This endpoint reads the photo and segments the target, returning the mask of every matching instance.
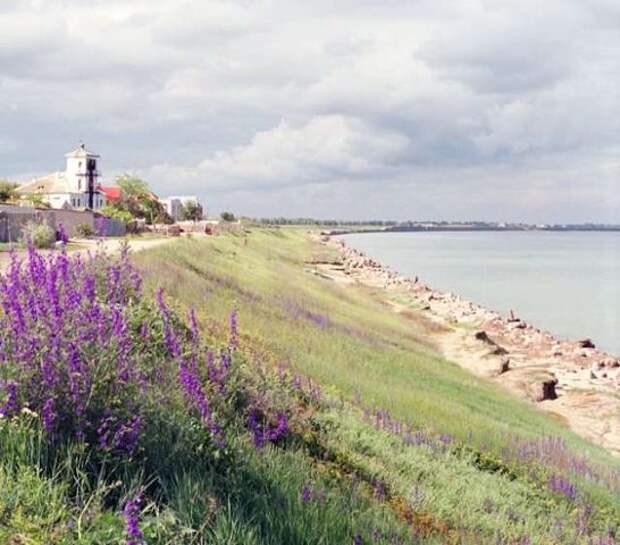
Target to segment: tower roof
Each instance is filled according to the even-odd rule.
[[[97,158],[100,156],[96,154],[87,150],[86,150],[85,146],[82,142],[76,149],[66,154],[65,153],[65,157],[70,158],[79,158],[92,157]]]

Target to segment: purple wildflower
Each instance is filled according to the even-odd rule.
[[[57,418],[57,415],[55,409],[55,403],[54,398],[50,397],[45,402],[43,406],[42,412],[42,416],[44,428],[47,433],[51,434],[54,432]]]
[[[248,427],[252,433],[253,443],[257,449],[262,449],[267,441],[274,444],[278,442],[288,434],[289,427],[286,415],[282,413],[278,413],[277,418],[277,424],[274,426],[268,423],[264,424],[260,422],[259,413],[256,409],[250,411],[248,418]]]
[[[302,488],[300,495],[301,499],[303,503],[309,503],[312,499],[313,495],[312,490],[309,484],[305,483]]]
[[[549,488],[554,492],[563,495],[568,499],[572,501],[576,499],[577,494],[577,490],[575,486],[568,480],[563,477],[556,475],[552,475],[549,480]]]
[[[229,321],[229,331],[230,329],[229,337],[229,341],[228,345],[231,350],[238,348],[239,340],[238,336],[237,311],[233,310],[231,313]]]
[[[15,382],[9,382],[6,386],[6,400],[4,404],[0,409],[0,416],[8,417],[14,415],[18,411],[17,390],[17,386]]]
[[[125,520],[127,540],[125,545],[139,545],[143,543],[144,534],[139,527],[139,522],[141,502],[141,496],[139,493],[138,495],[126,503],[123,511],[123,515]]]

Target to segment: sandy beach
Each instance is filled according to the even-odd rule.
[[[337,262],[320,265],[322,273],[339,282],[360,284],[385,290],[385,301],[398,313],[416,312],[437,324],[431,340],[439,352],[458,365],[507,389],[556,417],[578,434],[620,456],[620,358],[597,349],[589,339],[570,341],[559,340],[550,333],[520,319],[516,312],[507,317],[462,298],[455,294],[436,290],[415,278],[407,278],[333,237],[324,236],[320,241],[340,253],[340,258]],[[394,294],[408,304],[394,303]]]

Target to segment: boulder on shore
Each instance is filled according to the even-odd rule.
[[[595,348],[595,344],[593,342],[590,338],[579,340],[578,343],[581,348],[590,348],[594,349]]]
[[[530,395],[534,401],[539,402],[547,400],[554,400],[558,398],[556,387],[558,383],[558,379],[552,374],[550,373],[530,384],[529,391],[530,389]]]
[[[509,371],[510,369],[510,358],[509,360],[508,358],[501,361],[499,367],[499,374],[503,374]]]

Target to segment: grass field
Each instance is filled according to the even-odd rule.
[[[201,240],[185,240],[138,256],[138,262],[147,272],[147,284],[162,286],[182,306],[194,306],[205,326],[216,335],[226,321],[227,309],[237,308],[245,348],[257,360],[272,366],[283,365],[314,380],[335,398],[342,398],[371,411],[377,409],[388,411],[391,418],[435,434],[446,434],[480,452],[491,453],[501,459],[508,446],[547,437],[559,438],[569,451],[586,456],[604,470],[618,471],[618,463],[603,451],[572,434],[564,426],[524,402],[478,379],[437,355],[431,346],[432,329],[422,318],[398,316],[367,288],[344,286],[316,275],[308,262],[332,257],[321,254],[328,251],[302,229],[256,229],[246,235]],[[491,490],[507,514],[513,505],[526,504],[531,491],[527,483],[511,481],[498,474],[481,475],[468,460],[455,463],[443,459],[436,468],[437,480],[433,482],[433,509],[454,524],[463,524],[472,529],[482,525],[484,506]],[[401,453],[381,446],[376,454],[366,458],[369,473],[386,471],[405,488],[425,471],[423,462],[404,479],[406,462],[398,461]],[[575,474],[574,479],[612,509],[611,520],[618,517],[618,489],[599,487]],[[349,436],[344,456],[360,456],[349,448],[356,442]],[[570,507],[557,513],[557,520],[569,519]],[[547,516],[538,522],[542,527],[550,525]],[[359,419],[349,423],[350,430],[360,425]],[[467,513],[461,502],[468,497]],[[549,455],[563,458],[567,453]]]
[[[342,286],[313,274],[306,262],[322,258],[323,249],[302,230],[279,230],[257,230],[246,237],[223,237],[210,240],[185,240],[136,256],[147,273],[147,284],[161,286],[181,305],[194,307],[212,328],[221,327],[230,308],[238,309],[241,329],[254,349],[267,355],[275,363],[287,364],[351,399],[358,395],[368,407],[376,406],[391,411],[395,417],[465,439],[472,436],[482,445],[502,444],[507,433],[532,437],[544,434],[560,435],[572,444],[593,454],[600,451],[569,433],[543,413],[439,357],[431,347],[432,329],[423,319],[404,318],[380,303],[367,288]]]
[[[414,312],[400,315],[383,302],[382,294],[360,286],[344,286],[318,275],[311,262],[335,257],[303,228],[255,229],[243,234],[183,239],[138,253],[133,257],[145,284],[127,262],[104,257],[86,264],[58,257],[46,270],[36,258],[19,274],[13,270],[0,293],[0,415],[0,544],[47,544],[361,545],[365,544],[614,545],[620,528],[620,465],[604,451],[585,442],[530,405],[474,377],[439,356],[432,347],[433,327]]]

